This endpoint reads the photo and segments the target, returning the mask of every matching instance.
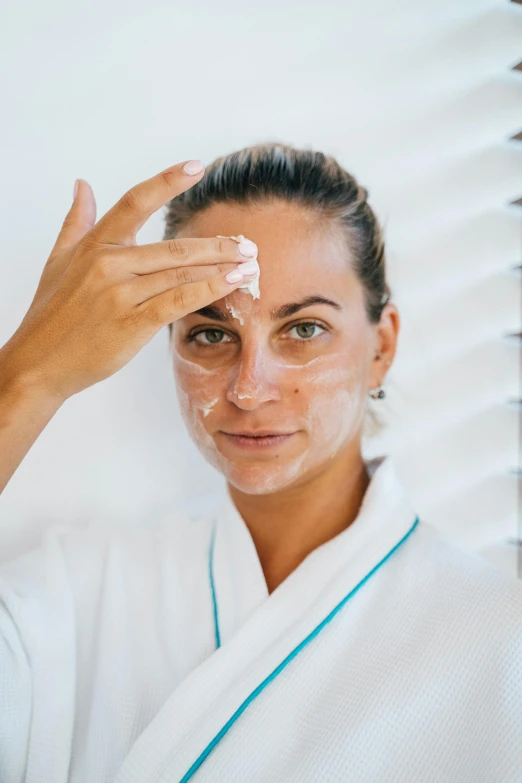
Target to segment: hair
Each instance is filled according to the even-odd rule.
[[[392,296],[386,277],[385,251],[382,229],[368,201],[369,192],[331,156],[309,149],[300,149],[278,142],[267,142],[248,147],[219,158],[206,167],[204,177],[191,188],[170,201],[167,206],[164,240],[175,238],[182,227],[189,223],[192,217],[219,202],[248,206],[276,199],[294,203],[323,220],[341,226],[347,242],[353,270],[363,286],[365,310],[368,319],[373,325],[379,322],[383,308]],[[370,411],[375,429],[380,430],[381,421]]]

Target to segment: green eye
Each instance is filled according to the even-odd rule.
[[[303,336],[301,333],[300,337],[307,341],[316,337],[315,330],[319,325],[313,322],[303,322],[292,327],[289,331],[293,329],[297,330],[304,327],[305,333]],[[314,330],[314,333],[311,333],[311,330]]]
[[[213,339],[218,335],[224,335],[223,330],[215,329],[208,329],[210,330],[205,330],[196,334],[203,333],[207,335],[212,335],[209,339],[209,344],[218,344],[223,341],[217,339]],[[194,338],[197,335],[193,335]]]

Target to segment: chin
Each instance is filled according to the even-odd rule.
[[[270,494],[283,490],[293,485],[302,475],[302,464],[304,460],[304,454],[300,457],[291,459],[283,463],[276,460],[269,462],[233,462],[228,459],[226,470],[221,470],[227,481],[239,491],[245,494],[257,495]]]

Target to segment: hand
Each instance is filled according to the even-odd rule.
[[[92,190],[85,180],[79,180],[79,189],[43,271],[34,299],[19,328],[0,351],[2,366],[15,379],[23,377],[51,395],[63,400],[112,375],[130,361],[162,327],[229,294],[253,276],[246,276],[231,285],[224,276],[249,258],[240,255],[238,244],[232,239],[206,238],[184,238],[137,246],[136,234],[150,216],[174,197],[187,190],[202,178],[204,170],[192,176],[183,171],[181,163],[134,186],[96,223],[96,204]]]

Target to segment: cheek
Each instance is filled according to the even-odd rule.
[[[175,353],[173,363],[175,380],[180,412],[190,434],[201,452],[209,463],[219,470],[223,470],[223,461],[216,449],[215,443],[204,426],[203,419],[209,414],[220,399],[223,379],[218,371],[209,371],[202,367],[181,357]]]
[[[330,453],[335,453],[346,440],[356,432],[361,421],[361,396],[357,391],[342,389],[330,390],[325,393],[317,393],[309,402],[307,408],[307,417],[310,427],[310,431],[313,441],[324,444],[328,449]]]
[[[181,357],[178,353],[174,353],[173,360],[174,376],[182,411],[185,419],[189,418],[199,421],[202,416],[207,417],[222,396],[223,385],[226,381],[226,375],[223,370],[208,370],[198,364]]]
[[[304,407],[307,426],[311,440],[325,445],[331,453],[335,452],[345,440],[355,433],[364,419],[365,407],[364,381],[360,367],[347,368],[335,366],[301,375],[300,383],[294,385],[298,392],[293,399],[300,398]]]

